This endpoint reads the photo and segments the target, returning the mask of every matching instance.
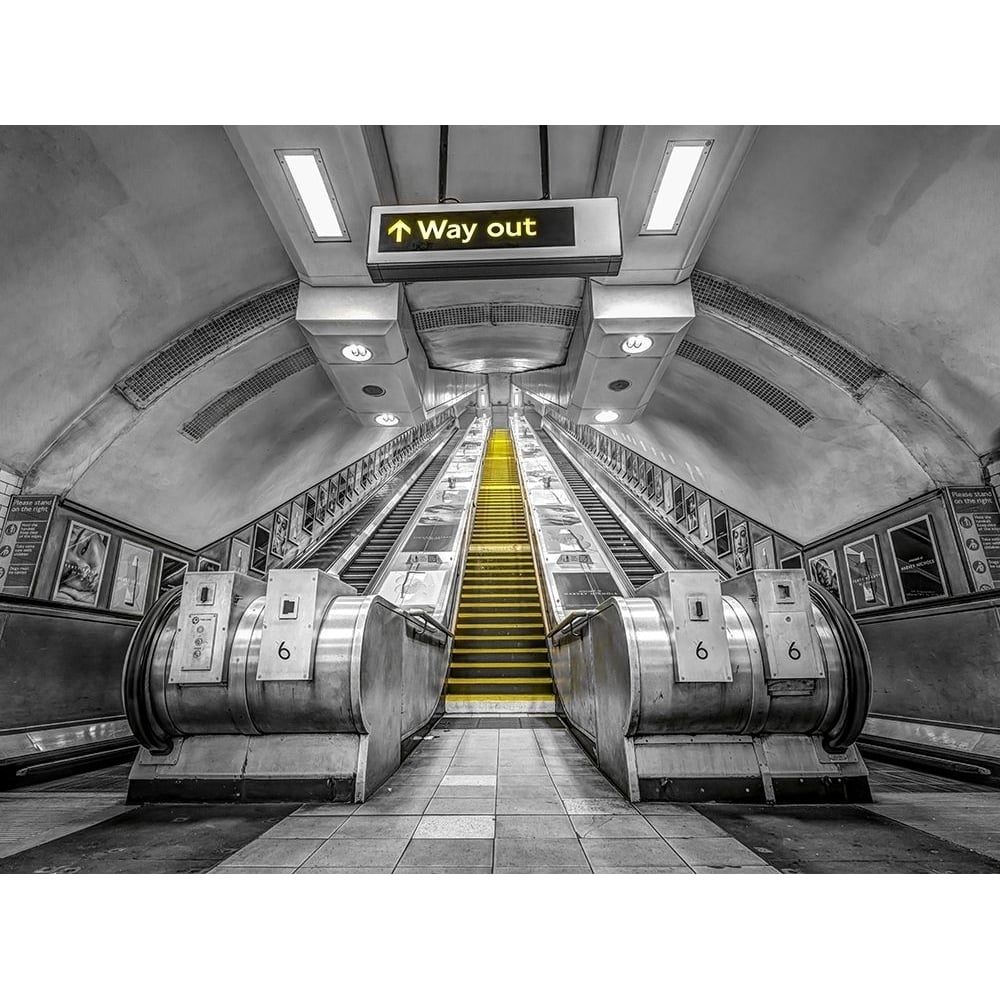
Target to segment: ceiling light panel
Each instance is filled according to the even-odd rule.
[[[673,235],[677,233],[712,146],[713,140],[668,141],[640,234],[661,235]]]
[[[274,150],[279,162],[308,227],[313,240],[317,242],[347,242],[349,238],[332,185],[319,149],[298,149],[294,150]]]

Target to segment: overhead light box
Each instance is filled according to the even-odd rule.
[[[671,140],[667,145],[643,224],[640,233],[650,235],[673,235],[677,233],[712,146],[714,140]]]
[[[323,242],[348,241],[349,238],[331,182],[319,149],[296,149],[292,150],[274,150],[314,241]]]

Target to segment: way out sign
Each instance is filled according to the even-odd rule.
[[[617,198],[554,201],[374,207],[371,212],[367,264],[373,281],[444,280],[465,278],[615,275],[621,268],[621,240]]]

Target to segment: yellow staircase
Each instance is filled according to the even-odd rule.
[[[545,638],[544,623],[512,441],[507,430],[493,430],[487,444],[459,604],[446,696],[446,708],[448,712],[499,713],[551,712],[555,710],[551,670]]]

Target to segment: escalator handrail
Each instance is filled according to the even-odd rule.
[[[872,678],[870,657],[865,643],[855,620],[825,589],[811,582],[809,588],[812,600],[820,606],[834,630],[845,656],[845,709],[840,715],[832,730],[823,737],[822,746],[829,753],[845,753],[860,736],[870,710],[872,694]]]
[[[137,626],[126,653],[122,676],[122,696],[126,717],[133,734],[140,744],[156,755],[169,754],[173,748],[173,739],[156,724],[149,691],[149,669],[154,648],[162,627],[171,614],[179,607],[182,589],[178,587],[170,589],[158,599]]]
[[[431,631],[436,631],[442,633],[449,638],[454,639],[454,633],[440,622],[425,611],[400,608],[400,614],[413,625],[420,629],[420,633]]]

